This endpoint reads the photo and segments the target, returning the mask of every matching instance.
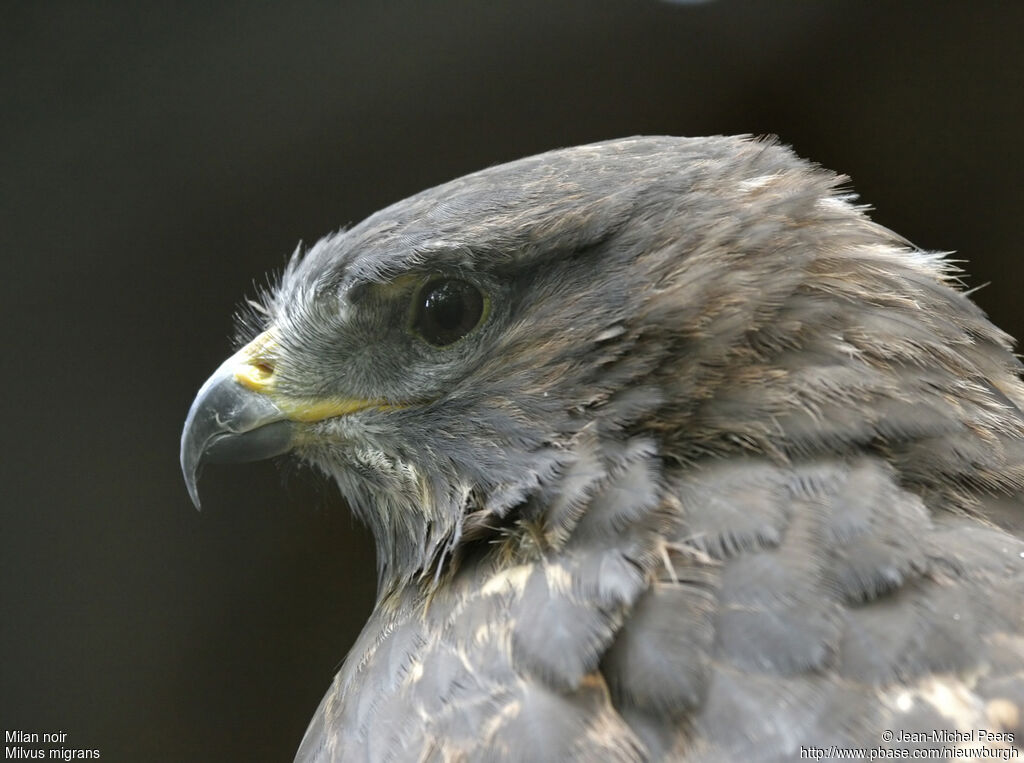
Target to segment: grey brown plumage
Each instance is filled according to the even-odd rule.
[[[964,294],[949,263],[871,222],[835,176],[769,140],[632,138],[544,154],[470,175],[403,201],[295,256],[252,333],[269,330],[275,350],[261,359],[291,430],[290,449],[334,478],[353,509],[374,531],[380,559],[378,605],[316,712],[296,757],[299,761],[384,760],[794,760],[806,748],[937,745],[884,740],[882,731],[998,731],[988,748],[1019,748],[1024,738],[1024,389],[1009,341]],[[418,340],[408,328],[409,285],[437,272],[466,279],[489,297],[488,315],[465,339],[440,349]],[[326,400],[374,401],[357,410],[318,418],[293,411]],[[203,453],[187,429],[182,457],[191,480]],[[189,424],[205,415],[198,399]]]

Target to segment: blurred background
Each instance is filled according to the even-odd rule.
[[[632,134],[773,133],[807,157],[848,175],[878,220],[925,248],[956,251],[978,300],[1002,328],[1024,337],[1020,217],[1024,204],[1024,5],[1017,3],[933,3],[545,0],[502,2],[397,0],[385,3],[9,3],[0,35],[0,224],[3,441],[0,492],[0,725],[6,730],[67,731],[67,747],[98,749],[108,761],[290,760],[308,721],[373,602],[374,550],[331,486],[304,470],[266,463],[206,470],[203,513],[192,510],[177,468],[178,436],[193,394],[229,351],[233,308],[303,240],[308,243],[411,193],[473,170],[547,149]]]

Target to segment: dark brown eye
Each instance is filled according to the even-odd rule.
[[[481,321],[485,314],[486,299],[477,287],[464,281],[451,278],[438,278],[430,280],[421,287],[415,299],[412,328],[430,344],[440,347],[454,343],[474,329]]]

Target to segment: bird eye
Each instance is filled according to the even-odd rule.
[[[440,347],[452,344],[466,335],[482,322],[487,308],[487,300],[478,288],[462,280],[450,278],[435,278],[428,281],[418,290],[413,307],[412,328],[429,344]]]

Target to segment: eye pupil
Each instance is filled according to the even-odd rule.
[[[429,281],[418,293],[416,310],[412,327],[428,342],[436,346],[444,346],[453,343],[467,334],[479,324],[484,311],[484,297],[476,287],[463,280],[445,278]]]

